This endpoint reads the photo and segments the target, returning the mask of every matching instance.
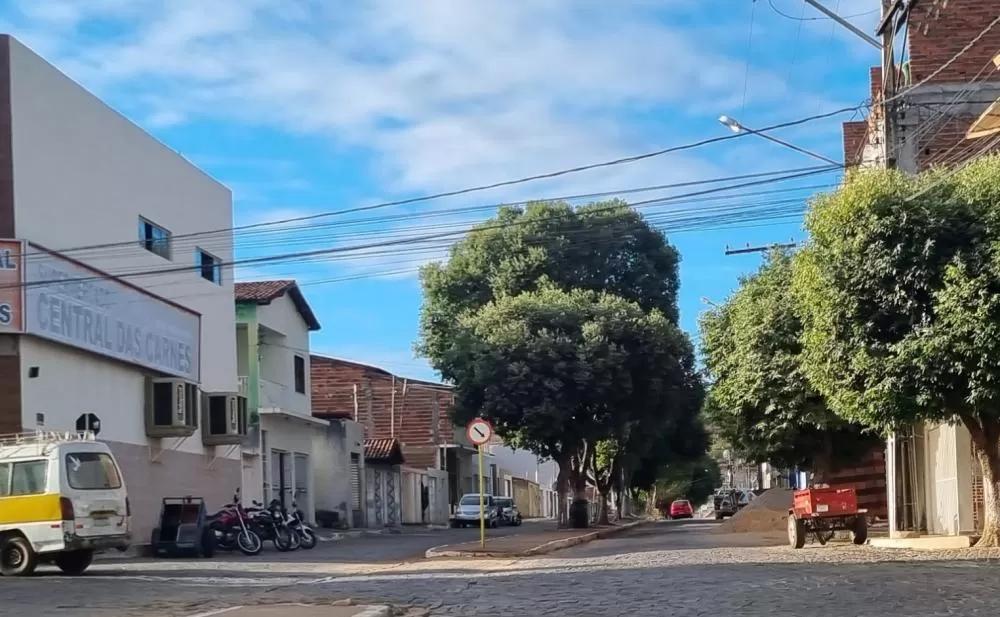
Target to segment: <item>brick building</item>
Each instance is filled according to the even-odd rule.
[[[848,167],[893,166],[913,174],[937,166],[951,167],[998,149],[1000,134],[977,136],[976,132],[1000,105],[994,105],[1000,95],[1000,24],[991,25],[1000,15],[1000,0],[950,0],[946,3],[915,2],[899,35],[907,37],[903,58],[890,73],[879,67],[871,68],[872,114],[864,121],[843,123],[844,160]],[[982,523],[982,478],[972,453],[969,432],[961,425],[923,423],[889,438],[883,459],[886,499],[891,534],[897,537],[924,533],[948,535],[972,534]],[[885,116],[888,112],[894,120],[895,134],[887,139]],[[894,84],[896,94],[887,102],[886,83]],[[868,463],[878,466],[876,455]],[[889,6],[904,7],[898,1]]]
[[[393,439],[399,442],[406,467],[446,471],[448,476],[449,503],[455,504],[464,488],[470,486],[475,467],[474,459],[475,449],[465,438],[463,430],[452,423],[449,411],[454,398],[447,385],[398,376],[381,368],[350,361],[315,355],[311,355],[312,412],[314,416],[327,419],[350,418],[364,426],[365,439]]]

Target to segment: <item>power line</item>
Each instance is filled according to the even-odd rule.
[[[803,16],[797,17],[784,12],[777,7],[774,0],[768,0],[771,9],[777,14],[787,19],[799,22],[820,21],[830,20],[831,18],[826,16],[820,17],[805,17]],[[869,15],[880,12],[881,9],[873,9],[871,10],[851,15],[842,16],[842,19],[852,19]],[[803,10],[805,6],[803,2]]]
[[[540,197],[514,202],[499,203],[443,209],[425,212],[396,214],[366,218],[313,224],[308,227],[300,227],[254,230],[246,232],[248,236],[258,238],[265,235],[282,236],[272,241],[288,244],[288,236],[296,232],[305,230],[312,231],[335,227],[350,227],[400,221],[407,221],[426,218],[435,218],[495,209],[506,206],[521,206],[531,202],[575,201],[585,199],[625,195],[701,185],[729,182],[737,180],[761,178],[793,173],[826,170],[829,166],[812,166],[806,167],[696,180],[571,195]],[[97,257],[121,255],[126,258],[132,258],[131,251],[125,252],[114,250],[90,251],[87,256],[92,259]],[[255,238],[253,246],[257,248],[265,243],[261,240]],[[137,242],[131,241],[126,244],[130,249],[136,246]],[[195,248],[195,240],[190,247],[181,244],[180,248]],[[317,236],[317,240],[330,239],[334,237]],[[178,248],[178,243],[172,248]]]
[[[391,247],[405,247],[438,240],[447,240],[452,241],[469,229],[454,231],[447,231],[349,246],[301,251],[237,260],[223,266],[230,268],[239,265],[250,265],[274,263],[331,255],[338,255],[355,251]],[[829,169],[795,173],[779,177],[754,180],[737,185],[710,188],[678,195],[642,201],[627,205],[632,208],[639,208],[650,205],[667,203],[672,200],[709,195],[730,190],[807,177],[840,169],[832,166]],[[165,274],[198,271],[200,266],[186,265],[135,271],[115,275],[122,279]],[[102,275],[80,277],[72,277],[56,281],[41,281],[16,285],[0,285],[0,289],[23,286],[46,285],[103,280],[108,277]],[[473,231],[479,231],[531,224],[535,221],[517,221],[475,226]],[[549,221],[572,214],[551,216]],[[613,211],[620,206],[609,206],[605,211]]]
[[[251,229],[281,226],[324,218],[428,201],[527,183],[539,180],[550,179],[591,170],[626,164],[735,139],[745,137],[746,133],[735,133],[700,140],[637,155],[499,182],[399,200],[391,201],[339,210],[335,210],[272,221],[173,235],[171,239],[201,237],[222,234]],[[838,109],[756,129],[760,133],[797,126],[854,111],[868,106],[868,102],[857,105]],[[120,247],[134,246],[138,240],[125,241],[52,249],[65,254],[75,252]]]

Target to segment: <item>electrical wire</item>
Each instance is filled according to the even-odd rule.
[[[741,107],[741,114],[745,112],[748,90],[750,74],[752,48],[756,5],[757,0],[751,0],[752,5],[749,24],[749,31],[746,52],[745,75],[743,93]]]
[[[773,0],[768,0],[771,9],[777,14],[788,19],[799,22],[818,21],[830,20],[831,18],[826,16],[806,17],[802,16],[798,17],[788,14],[779,9]],[[873,9],[864,12],[843,16],[840,18],[847,20],[865,16],[880,12],[882,9]],[[805,3],[803,3],[803,14],[805,7]]]
[[[244,232],[239,239],[252,243],[253,248],[259,248],[270,243],[285,245],[290,241],[289,237],[304,231],[314,232],[322,229],[351,227],[454,216],[458,214],[470,214],[482,211],[492,211],[505,206],[522,206],[535,201],[553,202],[558,201],[572,202],[587,199],[626,195],[693,186],[724,183],[738,180],[770,177],[784,174],[824,170],[830,166],[811,166],[807,167],[679,182],[580,194],[542,197],[519,201],[442,209],[424,212],[395,214],[383,216],[316,223],[309,226],[283,227],[272,229],[255,229]],[[90,259],[119,256],[124,259],[134,259],[133,252],[115,249],[88,251],[86,257]],[[195,249],[199,239],[172,243],[173,252]],[[316,241],[333,240],[338,236],[315,236]],[[131,241],[126,244],[129,249],[135,248],[137,241]],[[34,255],[29,253],[26,258],[31,259]]]
[[[278,263],[291,259],[301,259],[320,256],[341,254],[346,252],[391,246],[400,247],[410,246],[432,240],[450,239],[455,240],[467,230],[438,232],[421,236],[407,237],[349,246],[318,249],[234,260],[228,266]],[[760,180],[754,180],[738,185],[710,188],[679,195],[636,202],[630,205],[635,208],[657,203],[664,203],[665,200],[713,194],[735,189],[812,176],[818,173],[828,173],[839,168],[831,166],[824,172],[804,172]],[[117,278],[134,278],[199,270],[199,266],[185,265],[134,271],[118,274]],[[476,232],[516,225],[530,224],[534,221],[515,221],[510,223],[490,224],[475,227]],[[60,283],[94,281],[107,278],[103,275],[81,277],[71,277],[58,282]],[[53,284],[49,281],[25,284],[29,286],[36,284]],[[621,206],[608,206],[607,211],[613,211]],[[561,218],[568,215],[556,215],[549,219]]]
[[[504,181],[416,197],[338,210],[334,210],[277,220],[182,234],[172,235],[172,239],[183,238],[203,238],[252,229],[285,226],[329,217],[417,203],[516,185],[635,162],[744,137],[751,133],[741,132],[703,139],[642,154]],[[855,111],[869,105],[867,101],[858,105],[833,110],[756,129],[753,133],[764,133],[783,128],[793,127]],[[136,246],[138,239],[70,247],[53,247],[53,250],[63,254],[100,249]]]

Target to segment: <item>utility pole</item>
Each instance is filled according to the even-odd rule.
[[[791,249],[797,247],[797,243],[793,242],[789,242],[789,243],[764,245],[760,246],[752,246],[748,243],[745,248],[735,249],[730,249],[728,245],[726,246],[725,253],[727,256],[740,254],[759,253],[763,253],[775,249]]]

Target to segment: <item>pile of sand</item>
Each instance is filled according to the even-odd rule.
[[[767,489],[735,515],[722,523],[717,530],[721,533],[751,533],[783,531],[787,529],[788,510],[792,507],[793,497],[793,489]]]

